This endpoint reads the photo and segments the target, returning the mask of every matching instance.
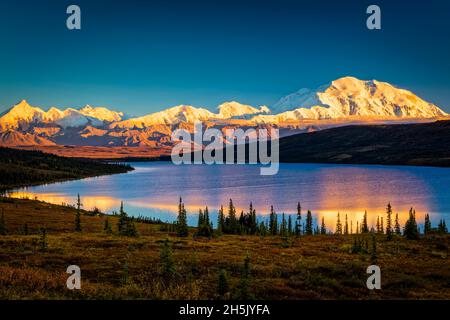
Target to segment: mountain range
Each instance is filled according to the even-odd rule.
[[[0,146],[44,146],[61,145],[84,146],[139,146],[158,147],[171,145],[170,136],[175,129],[183,128],[192,131],[194,122],[201,121],[207,127],[214,127],[222,130],[232,127],[276,127],[280,129],[280,135],[285,136],[302,132],[309,132],[350,123],[365,123],[369,121],[406,121],[410,122],[437,119],[448,116],[445,112],[435,105],[422,99],[408,90],[398,88],[388,83],[375,80],[365,81],[350,77],[345,77],[336,80],[315,90],[302,89],[281,99],[269,108],[265,106],[255,107],[235,102],[226,102],[218,106],[216,113],[204,108],[185,105],[175,106],[162,111],[138,117],[128,117],[122,112],[114,111],[104,107],[93,107],[88,105],[80,109],[68,108],[63,110],[53,107],[46,111],[30,105],[25,99],[0,115]]]

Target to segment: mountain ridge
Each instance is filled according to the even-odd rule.
[[[270,108],[266,106],[255,107],[234,101],[225,102],[218,106],[215,112],[204,108],[187,105],[180,105],[142,116],[129,118],[125,116],[123,112],[111,110],[105,107],[95,107],[88,105],[78,109],[73,108],[59,109],[53,106],[46,111],[40,108],[31,106],[25,99],[0,115],[0,145],[12,146],[21,145],[50,145],[57,144],[104,146],[166,146],[171,144],[170,135],[175,129],[186,128],[191,132],[195,122],[200,121],[211,127],[222,129],[229,127],[252,127],[269,126],[286,129],[284,134],[289,135],[294,133],[316,131],[330,126],[326,121],[335,121],[337,126],[357,119],[361,122],[379,120],[414,121],[424,119],[437,119],[448,116],[445,112],[435,105],[420,98],[410,91],[398,88],[388,83],[375,80],[362,80],[352,77],[344,77],[335,80],[328,84],[320,87],[316,90],[302,89],[281,99]],[[308,125],[308,121],[315,121],[314,126]]]

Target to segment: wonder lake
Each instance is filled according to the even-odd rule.
[[[365,210],[367,210],[370,224],[374,224],[378,216],[384,216],[386,206],[389,201],[392,205],[394,213],[398,213],[402,225],[407,218],[408,212],[412,206],[416,210],[418,222],[421,224],[426,213],[430,214],[433,225],[450,216],[450,169],[446,168],[391,166],[309,164],[281,164],[278,174],[273,176],[261,176],[259,165],[188,165],[176,166],[169,162],[140,162],[131,164],[136,170],[125,174],[111,175],[26,188],[13,191],[10,196],[32,198],[56,204],[75,204],[78,193],[85,209],[90,210],[96,207],[103,212],[110,213],[118,211],[122,200],[126,212],[133,216],[148,216],[171,222],[176,219],[178,202],[181,196],[188,212],[188,221],[191,226],[196,224],[198,209],[208,206],[214,222],[217,212],[222,204],[226,209],[231,198],[238,209],[238,214],[252,202],[260,219],[264,219],[268,214],[272,204],[277,213],[295,214],[298,201],[300,202],[304,215],[310,209],[316,222],[324,217],[327,227],[334,228],[338,211],[342,220],[346,214],[349,220],[356,226],[356,221],[361,221]]]

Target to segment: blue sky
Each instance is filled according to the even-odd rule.
[[[342,76],[351,75],[363,79],[378,79],[406,88],[450,112],[450,1],[430,0],[423,2],[401,0],[379,1],[294,1],[272,0],[163,1],[43,0],[2,0],[0,6],[0,112],[24,98],[32,104],[45,108],[55,105],[59,107],[78,107],[86,104],[107,106],[134,115],[141,115],[179,104],[189,104],[213,109],[222,102],[233,100],[254,105],[271,105],[281,97],[304,87],[314,88]],[[78,4],[82,11],[82,31],[69,31],[66,27],[66,7],[71,4]],[[366,9],[369,4],[378,4],[382,11],[382,31],[369,31],[366,27]]]

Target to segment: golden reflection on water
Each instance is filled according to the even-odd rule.
[[[399,222],[403,226],[408,217],[409,207],[414,207],[418,222],[423,223],[425,214],[431,211],[434,204],[432,195],[435,190],[427,183],[426,176],[417,175],[413,170],[401,170],[397,168],[333,167],[314,167],[310,169],[305,165],[299,174],[295,171],[289,172],[287,167],[284,175],[270,178],[262,178],[258,175],[249,177],[246,171],[240,172],[221,167],[214,170],[214,181],[211,180],[212,175],[204,172],[205,168],[193,168],[188,172],[175,178],[161,170],[149,171],[152,175],[146,176],[144,172],[137,187],[127,179],[115,181],[115,176],[86,181],[71,189],[62,187],[61,192],[56,185],[51,193],[44,189],[22,190],[11,193],[11,197],[35,199],[56,204],[67,204],[74,205],[76,201],[76,193],[72,194],[67,192],[80,192],[84,210],[91,210],[96,207],[102,211],[110,213],[119,209],[121,200],[119,197],[124,197],[125,210],[133,215],[141,215],[167,217],[170,221],[175,217],[178,207],[179,195],[182,195],[188,214],[193,215],[197,214],[199,209],[208,206],[213,217],[222,204],[226,214],[229,200],[232,197],[238,216],[241,211],[247,212],[251,200],[258,215],[265,220],[273,203],[276,213],[295,214],[298,200],[302,203],[303,222],[308,209],[312,211],[315,220],[319,225],[323,217],[328,230],[335,230],[338,211],[343,225],[347,214],[348,223],[356,231],[356,225],[362,221],[364,213],[367,209],[369,226],[376,226],[377,217],[383,217],[386,227],[386,206],[389,201],[393,209],[392,221],[395,222],[395,213],[399,214]]]

